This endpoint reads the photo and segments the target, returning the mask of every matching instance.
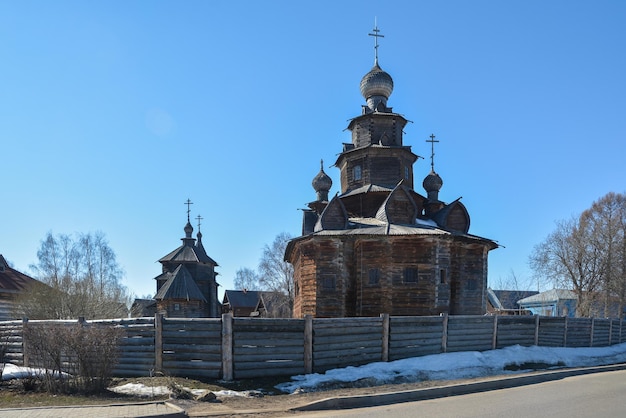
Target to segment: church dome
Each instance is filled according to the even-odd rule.
[[[431,171],[425,178],[423,182],[423,186],[427,193],[430,200],[438,200],[438,193],[441,188],[443,184],[443,181],[439,175],[435,172]]]
[[[320,164],[320,172],[316,175],[312,181],[312,186],[316,192],[319,200],[324,201],[328,201],[328,192],[332,186],[332,181],[330,177],[324,172],[323,167],[323,159]]]
[[[193,228],[189,221],[188,221],[184,228],[184,233],[185,231],[186,238],[191,238],[193,230]]]
[[[385,107],[387,101],[393,90],[393,81],[390,75],[381,69],[377,62],[372,69],[363,77],[360,83],[360,89],[361,93],[366,100],[370,109],[375,110],[378,104],[382,102]]]

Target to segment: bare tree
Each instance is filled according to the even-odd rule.
[[[626,244],[625,240],[626,210],[626,196],[622,194],[609,193],[594,203],[578,217],[567,221],[557,223],[557,228],[542,242],[535,247],[530,257],[530,265],[536,276],[560,286],[572,289],[578,297],[577,308],[577,316],[586,316],[599,315],[606,316],[615,311],[610,307],[616,299],[619,303],[618,315],[623,316],[623,308],[626,304]]]
[[[37,278],[47,286],[38,285],[25,294],[18,302],[19,313],[33,319],[70,319],[83,316],[88,319],[121,317],[126,316],[130,300],[130,292],[120,283],[123,273],[116,260],[115,254],[109,246],[104,234],[97,232],[93,234],[81,234],[75,239],[68,235],[62,234],[55,236],[49,232],[42,242],[37,254],[39,263],[31,266]]]
[[[609,317],[615,300],[619,301],[619,313],[623,312],[626,296],[626,270],[624,265],[626,212],[626,195],[611,192],[593,203],[591,207],[581,214],[581,224],[587,229],[590,242],[602,261],[601,272],[601,288],[602,292],[601,299],[602,312],[603,316]]]
[[[278,292],[286,296],[286,298],[283,304],[286,305],[288,312],[292,312],[294,296],[294,276],[293,266],[284,260],[284,255],[287,244],[292,238],[290,234],[284,232],[277,235],[271,245],[265,245],[259,265],[259,282],[262,289],[269,291]]]
[[[241,290],[260,290],[259,278],[256,272],[249,268],[241,268],[236,271],[234,281],[234,288]]]

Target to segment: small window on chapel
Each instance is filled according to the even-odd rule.
[[[404,169],[404,178],[407,180],[409,180],[410,171],[408,166],[405,166]]]
[[[360,165],[356,165],[353,169],[353,174],[354,180],[361,180],[362,176],[362,172],[361,167]]]
[[[403,279],[404,283],[417,283],[418,281],[418,269],[414,267],[404,268],[404,275]]]
[[[180,311],[180,305],[179,303],[175,303],[174,306],[174,311]]]
[[[333,276],[326,276],[321,279],[321,283],[323,291],[324,290],[335,290],[336,286],[335,277]]]
[[[439,277],[440,281],[440,284],[446,284],[447,279],[446,276],[446,270],[444,269],[440,269],[440,273]]]
[[[375,285],[379,283],[380,275],[379,269],[377,268],[370,268],[368,274],[368,284],[371,285]]]

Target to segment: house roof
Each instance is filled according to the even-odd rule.
[[[573,291],[566,289],[553,289],[548,291],[544,292],[518,300],[518,305],[524,305],[536,303],[540,303],[557,302],[560,300],[577,300],[577,296]]]
[[[538,294],[540,292],[536,291],[510,290],[494,290],[488,287],[487,294],[490,302],[494,308],[502,310],[512,310],[519,309],[520,307],[517,302],[522,299]]]
[[[41,282],[10,267],[3,256],[0,253],[0,293],[18,293],[24,290],[31,285]]]
[[[259,301],[261,296],[260,291],[248,290],[225,290],[223,301],[223,305],[230,305],[232,309],[239,308],[255,308]]]
[[[190,273],[182,263],[171,273],[169,273],[171,277],[164,283],[155,296],[156,300],[176,299],[191,300],[198,300],[206,302],[206,300]]]

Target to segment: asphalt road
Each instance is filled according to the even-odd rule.
[[[397,418],[408,417],[452,417],[511,418],[535,416],[560,418],[587,417],[601,418],[606,417],[626,417],[626,371],[612,371],[572,377],[519,387],[465,395],[384,406],[337,411],[329,411],[304,413],[300,412],[301,416],[310,417],[378,417],[385,416]]]

